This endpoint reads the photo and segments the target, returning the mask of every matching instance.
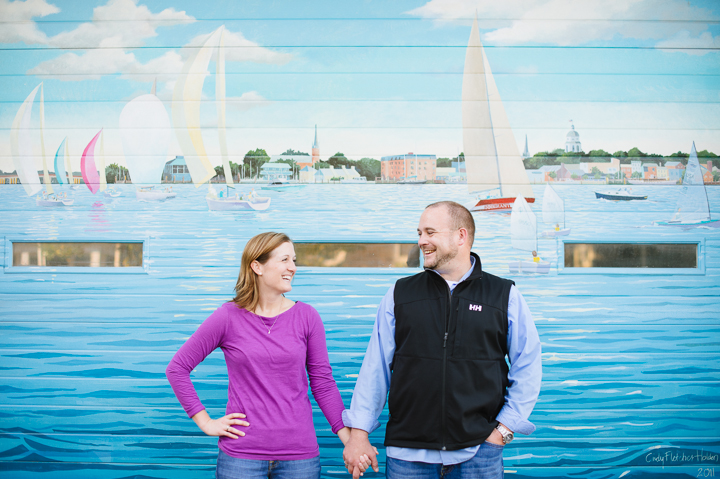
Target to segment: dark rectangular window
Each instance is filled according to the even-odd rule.
[[[298,266],[325,267],[370,267],[374,268],[389,267],[407,267],[416,268],[420,266],[420,252],[417,243],[324,243],[294,242]]]
[[[143,243],[139,242],[34,242],[12,242],[13,257],[12,266],[19,267],[143,267]]]
[[[565,267],[587,268],[698,268],[698,244],[684,243],[564,243],[564,261]]]

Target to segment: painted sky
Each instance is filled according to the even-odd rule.
[[[477,14],[486,51],[520,149],[527,134],[531,153],[562,147],[572,118],[586,151],[602,148],[611,152],[637,146],[644,151],[666,154],[689,150],[692,143],[720,154],[720,2],[713,0],[524,0],[506,2],[468,0],[307,2],[277,1],[32,0],[11,2],[0,0],[0,170],[12,171],[8,132],[20,104],[40,81],[44,81],[47,151],[52,153],[67,135],[75,168],[79,169],[79,154],[100,128],[105,128],[108,160],[125,164],[117,130],[119,114],[127,101],[149,90],[157,78],[158,94],[168,107],[173,86],[189,49],[222,24],[230,33],[227,40],[228,141],[233,161],[239,161],[247,150],[260,147],[275,155],[289,148],[309,152],[316,123],[323,158],[339,151],[354,158],[383,156],[408,152],[453,156],[462,151],[461,112],[460,102],[463,66],[472,17]],[[213,97],[214,75],[205,80],[203,113],[204,135],[214,164],[219,164]],[[176,142],[167,155],[182,154]]]

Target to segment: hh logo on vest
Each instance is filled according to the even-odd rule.
[[[472,311],[480,311],[482,310],[482,306],[480,305],[476,305],[470,304],[469,306],[469,310]]]

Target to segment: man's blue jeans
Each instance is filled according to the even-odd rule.
[[[405,461],[387,457],[387,479],[500,479],[504,478],[502,457],[503,447],[488,442],[484,442],[474,457],[466,462],[448,466],[440,464],[432,464]]]
[[[216,474],[216,479],[319,479],[321,473],[320,456],[314,458],[301,460],[269,461],[244,459],[231,457],[220,450],[218,456]]]

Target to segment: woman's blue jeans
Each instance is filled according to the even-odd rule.
[[[387,457],[387,479],[500,479],[504,478],[504,472],[502,459],[503,447],[488,442],[484,442],[474,457],[462,463],[446,466],[439,464],[431,464],[405,461]]]
[[[320,460],[319,456],[314,458],[301,460],[289,460],[269,461],[244,459],[232,457],[220,450],[218,456],[216,474],[216,479],[319,479],[321,472]]]

